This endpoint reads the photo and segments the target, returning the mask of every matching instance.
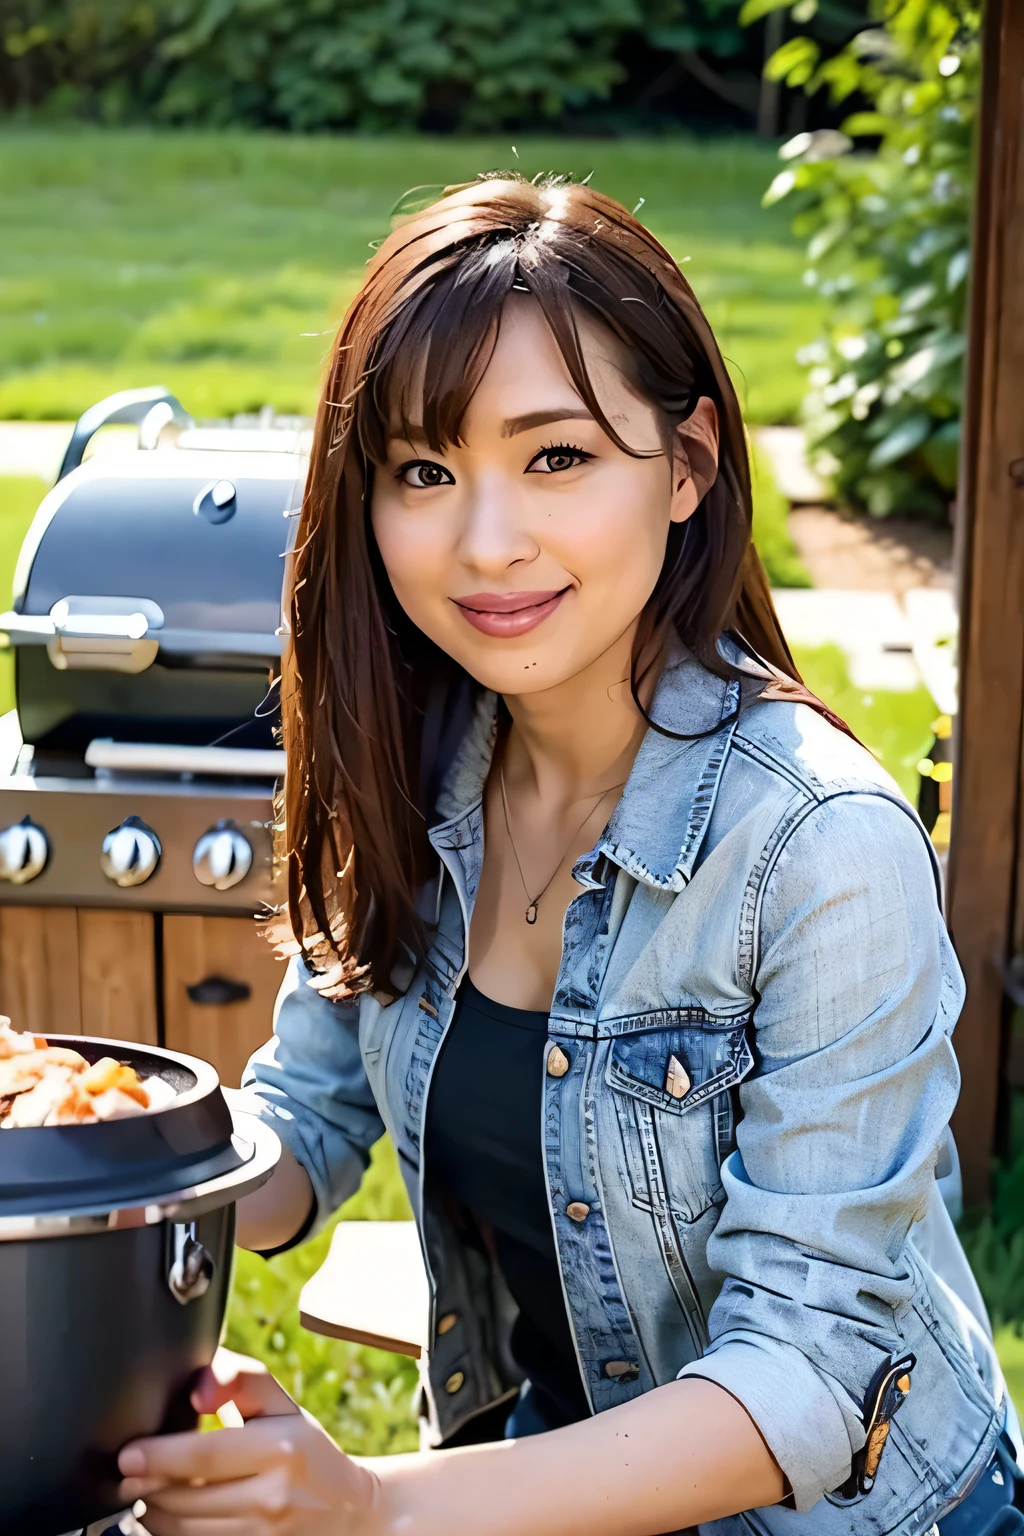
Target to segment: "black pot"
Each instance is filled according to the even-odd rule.
[[[231,1116],[212,1066],[178,1053],[86,1038],[50,1036],[51,1043],[71,1046],[92,1061],[108,1055],[172,1082],[179,1095],[167,1108],[142,1116],[99,1124],[0,1131],[0,1530],[7,1536],[57,1536],[118,1512],[116,1452],[131,1438],[195,1427],[188,1395],[197,1370],[210,1362],[219,1342],[229,1289],[236,1201],[269,1178],[280,1151],[274,1133],[247,1115]]]

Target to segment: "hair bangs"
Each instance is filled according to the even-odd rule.
[[[469,242],[442,263],[432,262],[414,275],[405,295],[399,294],[392,321],[383,329],[367,366],[368,390],[363,392],[358,418],[359,439],[363,454],[377,467],[386,459],[388,438],[425,441],[434,452],[461,442],[462,420],[489,363],[497,338],[502,307],[517,278],[518,251],[513,236],[503,238]]]

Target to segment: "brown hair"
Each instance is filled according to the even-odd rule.
[[[634,698],[641,658],[655,654],[672,631],[709,670],[732,675],[716,648],[719,635],[730,629],[779,672],[797,678],[752,541],[750,473],[739,404],[712,331],[691,289],[667,251],[623,207],[588,186],[552,177],[538,185],[504,173],[453,189],[397,228],[377,252],[336,339],[315,427],[311,463],[286,593],[289,639],[282,671],[283,730],[288,766],[283,802],[283,848],[290,929],[330,996],[345,996],[372,987],[391,991],[397,962],[422,957],[426,942],[414,895],[434,867],[425,831],[440,773],[476,685],[410,622],[394,598],[374,540],[369,517],[372,478],[395,422],[418,421],[435,452],[458,439],[461,420],[491,356],[502,306],[512,288],[526,289],[540,305],[577,391],[610,438],[630,453],[604,415],[587,374],[576,320],[583,312],[597,317],[627,346],[640,392],[662,410],[668,431],[688,416],[701,396],[711,397],[719,414],[720,458],[717,479],[689,521],[672,525],[662,570],[648,605],[634,657]]]

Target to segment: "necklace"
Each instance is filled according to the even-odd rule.
[[[625,781],[607,788],[600,793],[584,818],[572,835],[550,877],[538,893],[531,897],[525,878],[512,833],[503,768],[503,763],[499,762],[499,780],[504,818],[509,841],[528,903],[524,916],[527,924],[532,925],[536,923],[539,902],[545,894],[559,872],[569,850],[602,801],[615,789],[624,787]]]

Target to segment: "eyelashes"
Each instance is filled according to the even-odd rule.
[[[594,455],[575,444],[561,443],[547,445],[536,453],[527,466],[524,473],[558,474],[582,465],[593,459]],[[434,461],[422,459],[406,461],[395,472],[395,478],[399,483],[415,489],[428,489],[455,484],[455,477],[448,469]]]
[[[395,477],[398,482],[414,488],[434,488],[438,486],[455,484],[454,476],[447,469],[433,461],[425,460],[413,460],[406,463],[397,470]]]
[[[560,473],[590,461],[595,456],[575,445],[567,444],[551,444],[540,450],[527,467],[527,472],[542,473]]]

